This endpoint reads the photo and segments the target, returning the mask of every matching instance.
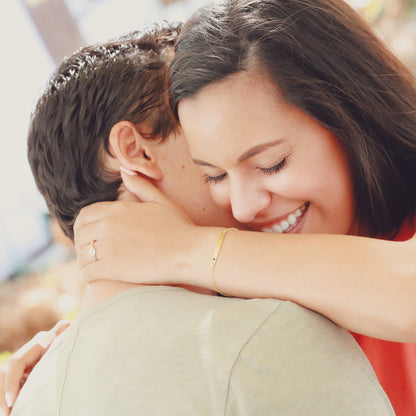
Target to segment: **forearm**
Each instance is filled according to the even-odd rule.
[[[326,316],[347,329],[376,337],[407,342],[416,342],[416,236],[407,242],[394,242],[337,235],[286,235],[239,231],[229,231],[226,236],[214,270],[216,284],[222,292],[238,297],[272,297],[291,300]],[[75,242],[83,280],[90,281],[103,279],[145,284],[191,285],[213,289],[210,265],[212,255],[222,228],[194,226],[169,205],[154,203],[139,204],[135,203],[107,202],[85,208],[77,218]],[[94,239],[99,259],[92,259],[88,248]]]
[[[323,314],[338,324],[352,331],[380,338],[404,342],[416,342],[416,256],[412,245],[381,240],[337,235],[282,235],[237,231],[227,233],[215,270],[215,281],[221,291],[234,296],[251,298],[256,297],[271,297],[290,300]],[[193,245],[192,264],[183,273],[196,284],[213,289],[209,265],[211,255],[221,229],[210,228],[198,230],[198,241]]]

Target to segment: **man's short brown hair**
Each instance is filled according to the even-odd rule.
[[[39,190],[45,198],[52,216],[56,218],[67,236],[73,239],[73,224],[78,213],[85,206],[98,201],[116,200],[121,176],[107,173],[102,163],[104,152],[109,153],[108,140],[111,129],[119,121],[126,120],[138,125],[146,121],[151,127],[150,133],[146,130],[146,138],[162,140],[177,127],[168,105],[167,88],[167,67],[179,27],[166,25],[162,27],[157,26],[142,33],[134,32],[108,42],[82,48],[63,61],[51,78],[33,113],[28,136],[28,158]]]

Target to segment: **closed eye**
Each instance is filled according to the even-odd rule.
[[[226,173],[225,173],[218,176],[211,176],[207,174],[204,175],[204,179],[206,183],[215,185],[216,184],[220,183],[226,176]]]
[[[261,171],[266,175],[272,175],[278,172],[285,166],[287,162],[287,158],[284,158],[282,161],[275,165],[269,168],[260,168]]]

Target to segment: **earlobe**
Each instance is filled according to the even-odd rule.
[[[157,146],[141,135],[134,124],[128,121],[120,121],[114,125],[110,132],[109,141],[110,150],[119,163],[123,167],[139,173],[152,179],[158,181],[164,177],[158,164],[157,155]]]

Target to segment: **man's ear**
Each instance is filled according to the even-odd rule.
[[[141,174],[156,181],[162,180],[163,176],[162,172],[159,167],[157,156],[157,145],[144,137],[140,133],[137,129],[134,123],[127,121],[120,121],[112,127],[109,138],[109,145],[111,153],[115,156],[121,166]]]

